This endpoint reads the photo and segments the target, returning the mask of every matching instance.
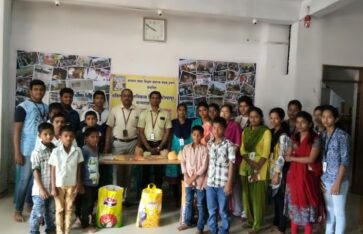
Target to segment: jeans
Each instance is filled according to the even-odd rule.
[[[339,195],[332,195],[330,191],[333,184],[328,183],[324,183],[326,190],[324,193],[324,197],[326,205],[327,216],[326,227],[326,234],[341,234],[345,233],[346,221],[346,217],[345,210],[346,202],[349,186],[349,181],[347,180],[342,183],[340,187],[340,191]]]
[[[192,226],[193,211],[192,208],[193,208],[194,196],[196,193],[197,197],[198,218],[197,226],[198,230],[203,231],[206,217],[205,211],[206,199],[206,194],[205,190],[201,190],[194,188],[190,187],[186,187],[186,195],[185,216],[185,222],[188,226]]]
[[[40,196],[33,196],[33,208],[29,219],[30,229],[30,233],[35,234],[40,234],[39,228],[40,226],[40,222],[44,216],[45,226],[46,224],[46,227],[45,232],[48,233],[54,231],[55,231],[55,227],[54,222],[55,219],[54,214],[55,210],[54,201],[53,197],[43,200]]]
[[[208,224],[209,230],[211,234],[217,234],[219,231],[221,234],[225,234],[229,233],[230,224],[228,212],[228,196],[225,195],[224,191],[224,187],[207,187],[206,190],[207,205],[209,216],[208,220]],[[219,214],[221,218],[221,226],[218,232],[218,222],[217,217],[218,207],[219,209]]]
[[[31,193],[33,181],[33,177],[31,165],[30,156],[26,156],[28,157],[24,157],[24,164],[20,166],[21,165],[16,165],[16,169],[18,176],[18,180],[16,184],[14,201],[15,205],[15,211],[18,212],[22,212],[23,210],[25,200],[29,203],[31,203]]]

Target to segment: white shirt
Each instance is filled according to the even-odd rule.
[[[84,121],[85,119],[85,115],[88,111],[92,111],[96,113],[97,117],[97,124],[100,125],[101,125],[107,122],[109,114],[109,110],[105,109],[103,111],[100,118],[99,113],[92,108],[90,108],[83,112],[83,113],[81,117],[80,121]]]
[[[56,138],[55,136],[52,140],[52,142],[56,148],[57,147],[60,145],[61,145],[61,140]],[[40,140],[39,135],[36,140],[35,146],[34,148],[40,147],[38,146],[41,145],[41,138]],[[76,140],[74,139],[72,143],[72,145],[76,147],[78,146]]]
[[[84,161],[81,149],[78,147],[71,146],[69,153],[66,153],[64,149],[63,143],[53,150],[49,160],[49,164],[55,167],[56,183],[56,187],[69,186],[75,186],[77,183],[77,170],[79,163]]]

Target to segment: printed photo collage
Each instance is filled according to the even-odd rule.
[[[100,90],[106,93],[106,108],[108,108],[111,68],[111,59],[98,57],[71,55],[66,55],[55,53],[47,53],[35,52],[17,51],[17,57],[16,88],[16,105],[28,98],[29,98],[29,84],[32,79],[41,79],[46,85],[46,94],[43,101],[48,104],[60,101],[60,97],[59,92],[62,88],[67,87],[71,88],[75,91],[72,107],[81,114],[86,110],[91,107],[92,103],[93,91]]]
[[[208,103],[215,103],[219,105],[228,104],[232,105],[234,108],[234,115],[237,115],[237,105],[239,97],[244,96],[248,96],[254,99],[255,91],[255,84],[256,64],[248,63],[222,62],[218,61],[179,59],[179,103],[186,103],[188,108],[188,117],[196,117],[197,113],[196,108],[199,102],[204,101]]]

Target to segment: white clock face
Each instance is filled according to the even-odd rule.
[[[166,21],[163,19],[144,19],[144,40],[153,41],[165,41],[166,39],[165,31],[166,25]]]

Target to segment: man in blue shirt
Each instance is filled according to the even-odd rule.
[[[66,118],[66,124],[71,126],[75,133],[78,129],[80,124],[80,118],[78,112],[74,110],[71,106],[73,101],[74,91],[70,88],[62,88],[60,91],[60,98],[61,104],[63,108],[63,112]]]
[[[47,121],[48,113],[48,106],[42,102],[42,100],[45,94],[46,87],[43,81],[39,80],[32,80],[30,84],[30,99],[23,102],[16,107],[14,121],[14,133],[13,142],[17,176],[14,200],[15,206],[15,212],[14,219],[18,222],[25,222],[22,213],[25,200],[31,205],[31,196],[32,180],[33,182],[30,157],[35,145],[37,137],[37,129],[39,124]]]

